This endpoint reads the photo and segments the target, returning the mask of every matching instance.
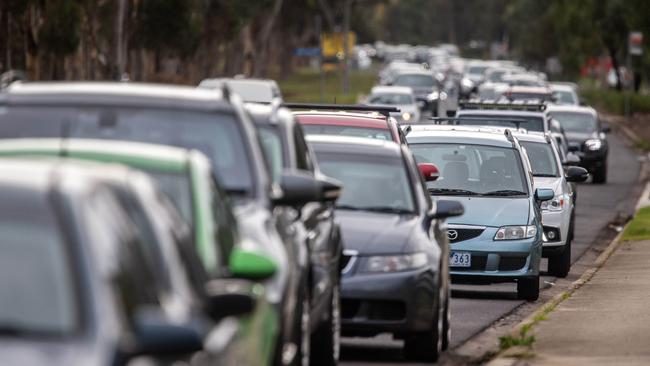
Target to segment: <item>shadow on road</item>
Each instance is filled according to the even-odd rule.
[[[452,289],[452,297],[455,298],[478,299],[489,299],[493,300],[497,299],[502,300],[517,300],[517,292],[507,291],[486,291],[468,290]]]

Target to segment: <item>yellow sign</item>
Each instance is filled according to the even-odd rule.
[[[339,60],[342,60],[344,56],[344,38],[347,38],[348,46],[348,54],[351,54],[352,50],[356,43],[356,34],[353,32],[348,32],[347,37],[344,37],[344,33],[340,32],[335,32],[333,33],[324,33],[321,38],[321,44],[323,57],[326,59],[330,59],[335,58]]]

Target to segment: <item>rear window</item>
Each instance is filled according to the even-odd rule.
[[[376,139],[388,141],[392,141],[393,139],[390,130],[386,129],[364,128],[360,127],[325,125],[312,125],[302,124],[303,129],[307,135],[337,135],[355,137],[359,137]]]
[[[0,333],[19,336],[59,336],[71,333],[79,329],[79,314],[77,293],[71,270],[73,266],[70,259],[67,245],[55,218],[56,217],[45,196],[14,192],[10,194],[5,190],[0,196],[0,231],[2,235],[0,242]]]
[[[15,106],[0,111],[0,138],[61,137],[61,136],[133,141],[167,145],[196,149],[202,152],[212,160],[213,168],[224,187],[229,190],[248,192],[253,191],[253,176],[249,161],[244,137],[239,124],[232,115],[224,113],[207,113],[177,109],[121,107],[106,107],[100,106],[72,107],[68,106],[54,107]]]

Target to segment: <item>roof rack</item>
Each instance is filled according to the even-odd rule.
[[[547,106],[543,101],[537,100],[517,100],[501,99],[497,100],[489,99],[473,99],[469,100],[465,100],[459,101],[459,108],[464,109],[502,110],[512,110],[535,111],[544,111]]]
[[[521,124],[528,122],[524,119],[514,117],[512,118],[507,118],[500,117],[496,118],[492,118],[488,116],[468,116],[464,117],[430,117],[429,119],[433,121],[433,124],[437,124],[442,125],[442,124],[455,125],[462,125],[461,122],[466,121],[476,122],[477,121],[496,121],[501,122],[512,123],[517,130],[521,130]],[[508,126],[500,126],[496,125],[494,126],[487,124],[485,126],[500,127],[505,128]],[[481,124],[476,124],[477,127]],[[442,123],[447,122],[449,123]]]
[[[283,106],[292,109],[322,110],[349,111],[355,111],[376,112],[388,118],[391,113],[399,113],[400,109],[394,107],[365,105],[343,104],[323,104],[301,103],[284,103]]]

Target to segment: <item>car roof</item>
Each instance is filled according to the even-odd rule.
[[[438,125],[413,125],[410,132],[406,135],[409,143],[429,143],[433,142],[440,143],[449,143],[472,144],[512,148],[514,144],[507,138],[502,129],[480,126],[460,126]]]
[[[8,139],[0,140],[0,156],[10,156],[18,154],[22,156],[31,155],[59,157],[67,157],[99,161],[116,162],[139,168],[146,168],[172,172],[181,172],[185,171],[190,160],[202,155],[196,151],[163,145],[112,140],[86,139],[34,138],[27,138],[23,139]],[[198,159],[208,160],[203,157]]]
[[[360,113],[338,112],[302,111],[298,112],[293,112],[293,113],[301,124],[308,125],[328,125],[343,126],[389,130],[389,126],[385,117],[379,114],[373,113]]]
[[[392,141],[376,139],[335,135],[308,135],[306,139],[316,152],[325,152],[353,154],[393,157],[400,157],[402,152],[399,144]]]
[[[575,92],[578,85],[574,85],[562,83],[551,83],[549,84],[552,90],[559,91],[568,91]]]
[[[431,71],[429,71],[418,69],[407,68],[405,69],[398,69],[395,76],[396,77],[404,75],[424,75],[428,76],[433,77]]]
[[[529,116],[542,117],[545,115],[544,111],[517,110],[509,109],[461,109],[457,112],[457,116],[464,115],[478,115],[501,116]]]
[[[413,90],[411,87],[399,86],[376,86],[371,89],[371,94],[387,93],[404,94],[413,94]]]
[[[552,92],[552,90],[546,87],[528,86],[511,86],[508,90],[508,92],[515,93],[542,93],[546,94]]]
[[[520,141],[529,142],[545,143],[549,143],[551,142],[547,139],[547,135],[538,133],[530,133],[532,134],[517,132],[513,131],[513,135]]]
[[[245,103],[245,107],[255,125],[266,125],[278,123],[287,123],[293,120],[293,113],[287,108],[271,104],[255,103]]]
[[[224,96],[221,90],[198,89],[193,87],[173,85],[124,82],[14,82],[0,94],[0,105],[40,104],[51,105],[94,105],[143,106],[182,109],[192,109],[208,111],[230,109],[228,100]],[[233,95],[228,97],[239,98]]]
[[[555,112],[568,112],[588,114],[593,115],[595,118],[597,115],[597,111],[593,108],[588,106],[570,105],[558,105],[552,104],[547,107],[546,111],[550,113]]]

